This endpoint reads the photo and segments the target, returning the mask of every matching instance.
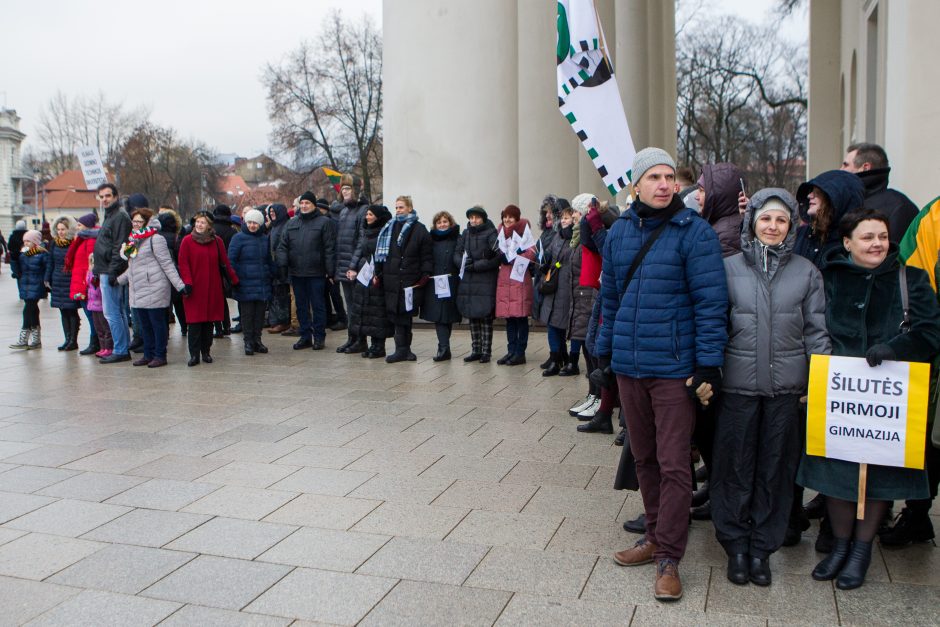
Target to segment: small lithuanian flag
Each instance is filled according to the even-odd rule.
[[[337,193],[339,193],[341,188],[340,182],[341,184],[342,175],[341,173],[326,167],[321,167],[324,173],[332,184]]]
[[[940,251],[940,197],[937,197],[926,205],[918,214],[909,227],[900,243],[899,255],[906,265],[923,269],[929,276],[933,289],[937,291],[937,279],[934,272],[938,261],[938,251]]]

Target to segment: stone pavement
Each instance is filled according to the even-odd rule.
[[[45,349],[20,353],[6,350],[19,328],[21,306],[6,267],[0,280],[0,374],[0,624],[176,625],[399,624],[719,625],[940,623],[940,551],[930,545],[876,553],[866,586],[847,593],[811,579],[813,533],[773,557],[774,584],[768,589],[732,586],[724,576],[725,559],[708,523],[693,523],[687,558],[681,564],[686,596],[670,606],[652,599],[653,567],[619,568],[609,556],[636,540],[619,526],[642,511],[639,495],[610,489],[620,452],[610,436],[577,434],[566,409],[585,392],[583,378],[542,378],[536,364],[545,356],[544,335],[533,333],[527,366],[463,365],[469,339],[465,331],[454,334],[455,361],[434,364],[434,330],[416,331],[417,362],[393,365],[333,353],[341,334],[329,334],[326,352],[291,351],[289,338],[267,338],[271,354],[245,357],[238,336],[215,342],[215,364],[186,368],[185,341],[172,329],[169,366],[158,370],[97,364],[95,359],[55,351],[62,338],[57,314],[42,303]]]

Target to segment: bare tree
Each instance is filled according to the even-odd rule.
[[[792,186],[801,175],[806,146],[806,57],[802,51],[776,37],[771,27],[758,27],[733,17],[724,17],[714,21],[699,20],[677,43],[678,100],[677,104],[679,159],[698,169],[702,164],[729,161],[737,164],[748,172],[752,186]]]
[[[149,111],[143,108],[125,110],[121,104],[109,102],[104,94],[100,92],[94,97],[77,96],[71,99],[62,92],[57,92],[40,112],[37,133],[40,146],[39,157],[45,165],[48,174],[58,174],[65,170],[79,167],[76,154],[78,146],[89,145],[97,147],[105,164],[113,169],[118,165],[114,159],[121,146],[135,128],[149,117]]]
[[[382,45],[381,34],[367,15],[355,24],[346,20],[336,11],[325,20],[321,34],[315,42],[303,42],[279,64],[266,64],[261,79],[267,91],[269,115],[274,126],[272,137],[278,147],[294,156],[295,169],[308,173],[322,166],[346,172],[354,172],[362,178],[364,192],[370,197],[377,191],[372,188],[382,172]]]

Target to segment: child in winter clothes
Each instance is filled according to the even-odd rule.
[[[91,315],[101,349],[94,354],[99,357],[107,357],[113,353],[113,340],[109,326],[103,312],[102,296],[98,278],[93,274],[94,260],[94,255],[90,253],[89,258],[88,269],[85,275],[84,295],[87,299],[87,308]],[[79,293],[72,298],[80,299],[83,295]]]
[[[41,348],[41,339],[38,301],[46,296],[47,290],[45,280],[51,262],[49,253],[41,244],[41,232],[29,229],[23,237],[23,246],[17,259],[12,260],[13,272],[18,278],[19,297],[24,301],[23,318],[23,325],[17,342],[9,346],[14,349],[32,349]]]

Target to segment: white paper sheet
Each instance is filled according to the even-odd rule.
[[[449,281],[449,275],[437,275],[433,277],[435,294],[438,299],[451,298],[451,293]]]
[[[518,255],[515,259],[510,275],[510,279],[520,282],[524,282],[526,279],[526,270],[530,262],[527,258]]]
[[[372,260],[369,260],[357,274],[357,281],[364,286],[368,287],[374,275],[374,264]]]
[[[468,257],[466,250],[462,256],[461,263],[458,276],[462,281],[465,273],[466,264]]]
[[[414,287],[405,287],[404,290],[405,310],[409,312],[413,310],[413,305]]]

